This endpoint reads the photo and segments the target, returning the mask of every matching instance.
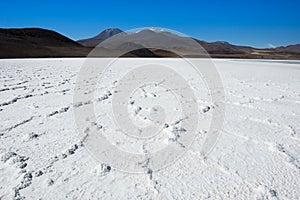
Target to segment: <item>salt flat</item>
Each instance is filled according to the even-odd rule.
[[[133,174],[116,169],[108,163],[102,163],[96,160],[82,143],[82,136],[78,133],[74,120],[74,111],[73,97],[76,78],[85,59],[22,59],[0,60],[0,112],[1,116],[0,133],[0,199],[165,199],[300,199],[300,89],[300,61],[272,61],[215,59],[213,61],[218,70],[222,80],[225,93],[226,110],[223,128],[214,149],[204,159],[200,153],[201,139],[205,134],[199,136],[183,156],[168,166],[152,173]],[[105,115],[101,115],[101,109],[110,104],[111,99],[114,95],[114,85],[116,80],[108,76],[107,86],[99,89],[103,90],[105,99],[98,96],[100,100],[95,106],[95,110],[99,109],[97,117],[102,124],[94,124],[123,149],[130,151],[140,151],[131,141],[118,135],[110,135],[110,121]],[[211,102],[201,101],[199,107],[199,112],[209,114],[213,108]],[[201,95],[201,82],[191,79],[191,83]],[[172,101],[165,100],[167,106]]]

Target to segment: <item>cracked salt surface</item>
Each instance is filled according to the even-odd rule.
[[[150,147],[135,143],[116,130],[111,134],[110,141],[120,148],[145,154],[145,161],[141,164],[145,170],[145,174],[133,174],[120,172],[108,163],[97,162],[82,145],[93,126],[102,131],[104,135],[109,136],[113,127],[107,117],[101,113],[101,109],[107,109],[114,95],[118,81],[108,78],[106,87],[98,87],[94,102],[83,102],[77,105],[73,105],[74,86],[79,69],[85,59],[17,59],[15,60],[0,60],[0,114],[1,118],[0,131],[0,199],[161,199],[300,199],[300,127],[299,123],[300,119],[300,63],[289,64],[281,62],[261,62],[226,60],[214,60],[221,76],[226,94],[226,116],[222,133],[213,151],[204,159],[200,152],[201,146],[208,130],[200,130],[193,144],[182,157],[171,165],[158,171],[152,171],[146,156]],[[132,119],[146,125],[156,119],[155,111],[160,111],[159,107],[153,110],[145,103],[140,102],[138,98],[151,99],[160,98],[167,91],[161,90],[151,91],[145,87],[135,94],[128,104]],[[74,122],[73,107],[87,105],[95,102],[97,122],[87,120],[86,135],[78,135]],[[179,125],[184,118],[171,119],[162,126],[165,135],[153,138],[151,142],[164,141],[164,145],[178,141],[178,137],[185,132]],[[206,97],[198,101],[200,115],[209,116],[214,109],[214,103],[207,100],[205,91],[200,87],[201,83],[191,78],[190,82],[198,93]],[[152,118],[147,117],[146,112],[153,112]],[[168,106],[176,108],[176,104]]]

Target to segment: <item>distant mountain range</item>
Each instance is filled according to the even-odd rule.
[[[115,28],[110,28],[91,38],[74,41],[54,31],[37,28],[26,28],[22,29],[0,29],[0,58],[22,58],[45,57],[84,57],[88,55],[104,57],[118,55],[123,52],[128,52],[121,55],[124,57],[178,57],[178,55],[183,55],[191,57],[201,57],[201,54],[194,54],[200,49],[196,49],[194,41],[201,45],[209,54],[212,58],[233,58],[266,59],[300,59],[300,44],[292,45],[284,47],[261,49],[250,47],[233,45],[227,42],[207,42],[192,38],[187,38],[165,31],[156,31],[149,29],[142,30],[138,32],[130,33],[126,33],[119,29]],[[105,42],[105,40],[115,35],[113,42]],[[167,47],[173,51],[164,51],[164,47]],[[101,43],[101,48],[92,49]],[[145,46],[150,47],[154,44],[155,48],[145,48]],[[174,46],[174,41],[180,45]]]

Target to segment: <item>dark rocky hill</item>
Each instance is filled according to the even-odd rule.
[[[45,57],[69,57],[86,56],[91,49],[84,47],[78,43],[56,32],[49,30],[37,28],[25,28],[23,29],[0,29],[0,58],[22,58]]]

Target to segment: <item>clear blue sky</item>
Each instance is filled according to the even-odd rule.
[[[116,27],[125,30],[142,27],[162,27],[172,29],[193,37],[208,41],[227,41],[234,44],[238,44],[249,45],[257,47],[263,47],[276,46],[300,43],[300,0],[226,0],[218,1],[214,0],[198,1],[179,1],[175,0],[171,1],[156,0],[120,1],[115,0],[95,1],[64,1],[60,0],[44,1],[23,1],[1,1],[0,23],[0,27],[40,27],[54,30],[76,40],[93,36],[105,29],[111,27]]]

